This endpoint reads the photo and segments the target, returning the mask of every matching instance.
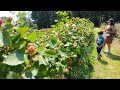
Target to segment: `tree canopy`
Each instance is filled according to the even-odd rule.
[[[75,17],[88,18],[93,22],[95,26],[100,26],[101,23],[105,22],[110,18],[114,18],[115,22],[118,22],[120,18],[120,11],[66,11],[68,12],[70,17]],[[54,22],[58,17],[56,14],[57,11],[32,11],[31,15],[33,20],[35,20],[36,23],[38,27],[38,29],[45,28],[50,28],[52,24],[56,23]]]

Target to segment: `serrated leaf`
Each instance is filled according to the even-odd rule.
[[[73,51],[74,53],[79,54],[80,54],[80,49],[79,48],[75,48]]]
[[[30,72],[25,72],[26,79],[27,78],[32,78],[32,73]]]
[[[26,12],[22,12],[24,13],[21,13],[21,17],[26,17],[27,13]]]
[[[3,47],[4,43],[3,42],[3,35],[0,31],[0,47]]]
[[[7,46],[11,44],[11,40],[9,36],[8,38],[9,35],[6,31],[6,35],[4,31],[3,33],[3,35],[0,31],[0,47],[4,46],[2,45]]]
[[[21,77],[14,72],[13,71],[9,71],[9,72],[6,77],[6,79],[23,79]]]
[[[38,36],[34,33],[31,33],[28,37],[28,38],[31,42],[35,42],[37,37]]]
[[[23,78],[24,79],[31,79],[32,78],[32,74],[31,71],[27,71],[29,72],[25,72],[21,75]]]
[[[43,65],[40,65],[39,68],[37,75],[37,76],[41,77],[45,77],[47,73],[47,66]]]
[[[18,21],[18,23],[24,23],[24,21],[21,17]]]
[[[35,68],[31,71],[32,75],[32,79],[35,79],[36,74],[37,76],[38,71],[39,70]]]
[[[0,63],[0,71],[5,70],[6,64],[2,63]]]
[[[44,44],[41,46],[40,47],[38,50],[39,53],[43,52],[45,49],[47,44]]]
[[[71,45],[73,43],[67,42],[64,46],[66,47]]]
[[[23,38],[19,38],[21,39],[17,40],[16,44],[17,43],[16,45],[20,46],[20,43],[21,45],[24,41],[24,39]]]
[[[50,47],[54,48],[57,43],[57,38],[55,37],[53,37],[51,38]]]
[[[22,74],[22,77],[25,79],[35,79],[36,74],[37,76],[38,70],[39,69],[34,68],[32,71],[26,72]]]
[[[25,48],[25,46],[27,42],[25,41],[20,45],[19,49],[22,49],[24,46]]]
[[[20,34],[21,32],[21,37],[23,38],[26,34],[26,33],[29,29],[30,28],[20,27],[18,28],[17,29],[17,30]]]
[[[74,72],[78,71],[77,70],[77,69],[74,65],[72,68],[73,73]]]
[[[56,51],[54,50],[49,50],[45,53],[49,54],[54,55],[56,54]]]
[[[86,79],[89,79],[89,75],[84,75],[82,76]]]
[[[37,35],[38,37],[42,37],[42,33],[41,32],[37,32]]]
[[[8,65],[14,66],[17,65],[24,63],[24,61],[27,57],[27,55],[23,53],[17,53],[19,52],[8,55],[8,57],[2,62]]]
[[[23,27],[29,27],[29,24],[25,22],[23,25]]]
[[[13,38],[12,42],[13,44],[16,43],[19,38],[20,38],[21,34],[18,34]]]
[[[5,30],[3,32],[3,42],[4,46],[5,46],[11,45],[12,41],[11,43],[11,37],[10,39],[9,32]]]
[[[49,63],[45,60],[47,59],[44,59],[42,55],[36,55],[35,58],[37,60],[39,60],[39,65],[44,64],[42,65],[47,65]]]
[[[4,27],[4,29],[11,29],[12,27],[12,25],[11,24],[7,22]]]
[[[56,58],[57,56],[57,55],[45,54],[44,55],[44,56],[52,58]]]
[[[48,70],[47,74],[51,77],[55,77],[57,73],[58,72],[54,69],[50,69],[52,70]]]
[[[11,39],[8,37],[3,36],[4,47],[5,46],[11,45]]]
[[[59,50],[60,51],[58,51],[62,58],[63,57],[67,57],[69,56],[65,53]]]
[[[11,69],[13,71],[16,73],[20,73],[19,74],[23,72],[24,68],[24,65],[22,64],[20,64],[16,66],[12,66]]]

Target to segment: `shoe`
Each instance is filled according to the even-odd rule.
[[[103,49],[100,51],[105,52],[107,52]]]
[[[103,47],[101,51],[104,51]]]
[[[108,51],[107,49],[106,53],[110,53],[109,49]]]
[[[99,56],[95,59],[100,60],[101,58],[101,56]]]

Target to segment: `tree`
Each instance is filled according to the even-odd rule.
[[[120,17],[120,11],[67,11],[70,17],[74,17],[89,18],[94,24],[94,26],[100,26],[101,24],[101,23],[105,22],[110,18],[114,18],[115,22],[118,22]],[[58,18],[60,18],[56,15],[56,11],[32,11],[32,19],[33,19],[35,20],[37,25],[38,25],[38,29],[44,28],[48,28],[52,26],[51,25],[55,23],[54,21]]]
[[[57,11],[32,11],[32,19],[35,20],[38,27],[38,29],[45,28],[50,28],[52,23],[53,24],[54,24],[54,20],[57,19],[57,15],[54,13]]]

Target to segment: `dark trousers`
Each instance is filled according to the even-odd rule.
[[[100,54],[101,50],[103,47],[98,48],[97,46],[97,53]]]

